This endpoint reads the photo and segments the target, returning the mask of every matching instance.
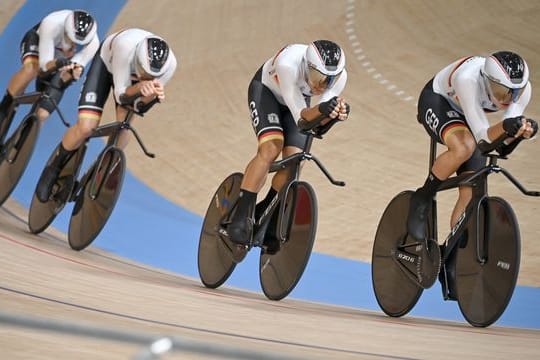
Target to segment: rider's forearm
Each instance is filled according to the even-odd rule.
[[[488,137],[490,142],[492,142],[500,137],[501,135],[505,133],[505,131],[502,125],[502,122],[500,122],[490,127],[487,131]]]
[[[130,86],[126,89],[125,93],[121,94],[119,98],[121,105],[126,105],[131,104],[142,95],[141,94],[138,83],[134,85]]]
[[[320,112],[318,106],[315,106],[310,108],[306,108],[301,111],[301,119],[299,119],[298,124],[299,127],[304,130],[307,130],[312,128],[320,123],[320,120],[323,120],[326,116]]]

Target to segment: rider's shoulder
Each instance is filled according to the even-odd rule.
[[[71,13],[71,10],[59,10],[48,13],[43,19],[42,18],[41,24],[55,23],[59,23],[63,24],[65,20],[69,13]]]

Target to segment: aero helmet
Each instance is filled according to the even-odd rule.
[[[137,44],[135,55],[136,73],[142,77],[149,76],[153,78],[162,76],[165,71],[170,60],[169,54],[170,50],[168,44],[161,38],[154,35],[147,37]]]
[[[481,73],[487,86],[490,97],[503,105],[507,105],[518,100],[529,80],[529,72],[527,64],[522,57],[515,53],[508,51],[500,51],[494,53],[487,57]]]
[[[69,14],[65,20],[65,32],[68,38],[74,43],[80,45],[85,45],[91,42],[96,35],[97,29],[97,25],[94,19],[90,14],[85,11],[81,10],[74,10]]]
[[[304,56],[304,72],[305,80],[312,89],[316,88],[321,90],[325,90],[333,86],[341,74],[345,66],[345,56],[341,48],[334,42],[326,40],[316,40],[308,45],[307,49]]]

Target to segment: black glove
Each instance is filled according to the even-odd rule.
[[[69,59],[65,58],[57,58],[55,61],[55,67],[57,71],[59,69],[70,64],[71,62]]]
[[[338,105],[338,100],[336,96],[325,102],[321,102],[318,106],[318,109],[320,113],[328,117],[330,117],[330,115],[335,109]]]
[[[503,128],[508,136],[515,136],[523,124],[522,121],[523,117],[521,116],[516,116],[518,117],[507,118],[503,120]]]

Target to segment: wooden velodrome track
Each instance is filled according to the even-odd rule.
[[[475,53],[484,54],[497,49],[515,49],[528,60],[533,84],[540,83],[540,40],[537,33],[540,3],[526,0],[510,2],[475,1],[297,1],[159,1],[150,7],[146,1],[130,0],[111,30],[132,26],[147,28],[167,38],[180,58],[180,70],[168,88],[166,103],[152,111],[152,121],[141,121],[137,126],[159,157],[149,162],[135,149],[128,149],[130,171],[161,194],[202,216],[212,192],[224,176],[233,171],[241,171],[255,150],[255,139],[250,128],[246,102],[247,83],[262,62],[284,44],[329,37],[342,45],[347,55],[349,78],[345,95],[353,108],[350,121],[335,128],[314,150],[335,176],[348,182],[346,189],[334,188],[308,163],[303,176],[316,187],[319,200],[319,232],[315,251],[369,262],[376,223],[389,200],[399,191],[418,186],[425,178],[429,139],[415,120],[417,94],[431,75],[456,57]],[[190,279],[142,266],[92,248],[80,253],[69,250],[64,235],[52,230],[37,238],[26,232],[26,210],[11,200],[0,211],[0,270],[3,286],[11,291],[0,291],[0,310],[114,329],[166,334],[254,350],[276,352],[290,356],[326,359],[381,358],[506,358],[517,355],[521,358],[536,358],[540,342],[539,331],[495,327],[477,330],[465,324],[411,318],[391,319],[378,312],[313,304],[288,299],[278,302],[266,301],[263,295],[223,288],[215,292],[204,289],[196,279]],[[128,358],[140,349],[136,346],[0,325],[0,358],[40,359],[45,358],[102,359]],[[522,262],[519,284],[540,287],[539,200],[525,198],[499,177],[493,177],[490,192],[507,198],[519,217],[522,234]],[[536,140],[523,145],[505,165],[528,187],[540,187],[539,146]],[[0,12],[0,29],[5,25],[22,1],[4,0]],[[540,119],[540,103],[534,93],[527,114]],[[451,205],[453,194],[441,196],[443,204]]]

